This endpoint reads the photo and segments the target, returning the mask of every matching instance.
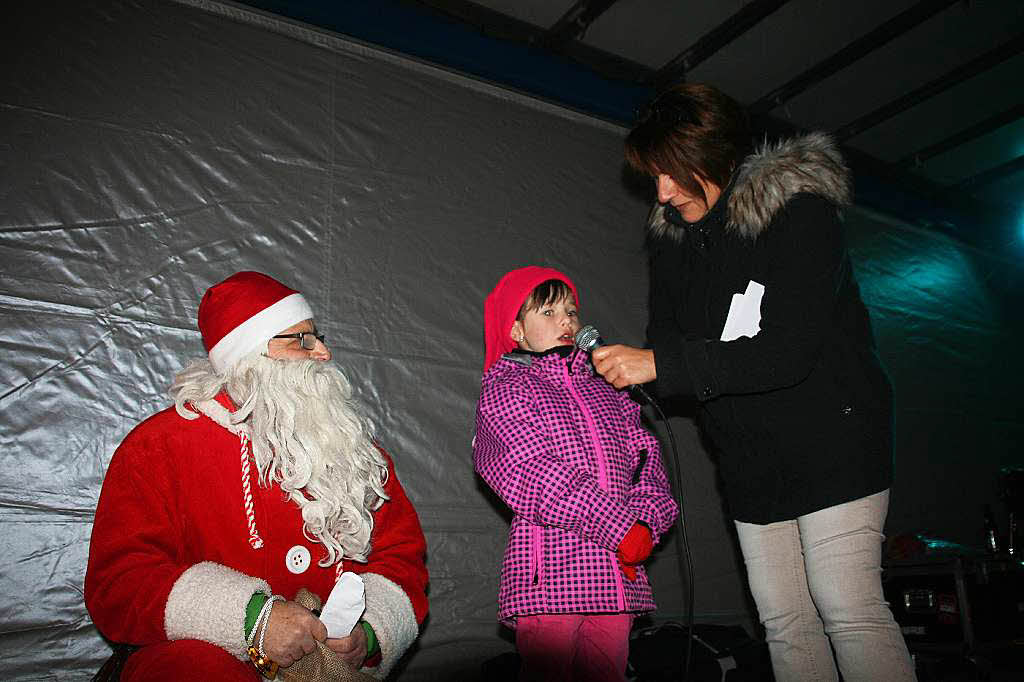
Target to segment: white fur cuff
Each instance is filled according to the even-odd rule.
[[[372,627],[380,645],[382,660],[377,668],[367,671],[379,679],[385,679],[393,667],[415,640],[418,635],[418,626],[410,600],[404,591],[394,582],[378,574],[364,573],[362,577],[364,582],[366,607],[363,617]]]
[[[188,568],[173,585],[165,607],[165,629],[168,640],[198,639],[220,647],[242,660],[248,660],[244,630],[247,604],[255,592],[262,592],[270,596],[271,591],[267,582],[244,574],[215,562],[201,562]]]

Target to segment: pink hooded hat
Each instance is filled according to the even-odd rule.
[[[486,299],[484,309],[485,341],[485,373],[503,354],[515,349],[517,345],[510,336],[510,331],[520,308],[535,287],[546,281],[553,279],[565,282],[572,292],[577,308],[579,304],[579,297],[574,284],[566,275],[554,269],[536,266],[527,266],[509,272],[504,275]]]

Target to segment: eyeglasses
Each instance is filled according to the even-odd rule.
[[[278,338],[296,339],[300,340],[301,348],[305,350],[315,350],[317,341],[325,344],[325,335],[314,332],[298,332],[296,333],[276,335],[270,338],[280,339]]]

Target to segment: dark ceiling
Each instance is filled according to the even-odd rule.
[[[244,4],[327,29],[627,125],[637,107],[652,96],[659,85],[682,80],[712,83],[746,105],[758,126],[771,135],[811,129],[829,131],[840,141],[857,176],[857,201],[991,249],[1021,244],[1024,230],[1024,0],[698,0],[348,0],[250,0]]]

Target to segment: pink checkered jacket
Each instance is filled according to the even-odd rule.
[[[640,425],[640,406],[592,372],[586,353],[559,347],[543,354],[507,353],[484,374],[477,411],[474,461],[476,470],[514,513],[502,568],[498,618],[511,626],[516,615],[555,613],[611,613],[652,611],[655,606],[645,570],[639,566],[635,582],[624,578],[614,551],[628,530],[638,520],[650,527],[655,542],[670,526],[679,510],[670,491],[656,438]]]

